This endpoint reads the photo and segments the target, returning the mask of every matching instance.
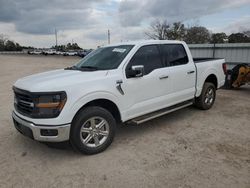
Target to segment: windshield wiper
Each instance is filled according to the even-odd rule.
[[[78,68],[80,69],[84,69],[97,70],[101,70],[97,67],[93,66],[82,66]]]
[[[93,66],[83,66],[79,67],[75,66],[73,66],[65,68],[65,70],[72,70],[87,71],[91,71],[102,70],[100,68]]]

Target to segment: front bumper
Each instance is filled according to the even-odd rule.
[[[12,111],[12,116],[15,127],[18,131],[24,135],[29,137],[35,140],[43,142],[60,142],[69,140],[70,130],[70,124],[63,125],[57,126],[39,125],[35,125],[34,123],[26,121],[27,120],[22,119],[19,117],[13,112]],[[44,133],[51,133],[49,132],[53,132],[53,135],[44,135]]]

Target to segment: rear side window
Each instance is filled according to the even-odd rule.
[[[188,63],[188,57],[184,48],[183,45],[179,44],[166,44],[164,45],[163,46],[163,51],[165,58],[165,63],[170,66],[176,66],[186,64]]]
[[[126,74],[130,69],[131,71],[131,67],[135,65],[144,65],[144,73],[145,75],[148,74],[154,70],[163,67],[162,64],[160,54],[157,46],[155,45],[147,45],[149,46],[144,46],[139,49],[132,58],[126,68]],[[127,76],[128,77],[129,77],[128,73]]]

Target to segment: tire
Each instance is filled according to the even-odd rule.
[[[200,96],[195,99],[195,106],[202,110],[206,110],[210,109],[213,105],[216,98],[216,89],[214,84],[209,82],[205,82]]]
[[[105,150],[112,142],[115,135],[116,127],[116,122],[114,118],[110,112],[103,108],[95,106],[91,106],[85,108],[78,112],[76,116],[72,122],[70,134],[70,141],[74,149],[78,150],[82,153],[90,155],[99,153]]]

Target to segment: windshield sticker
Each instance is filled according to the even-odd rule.
[[[119,48],[115,48],[111,51],[115,52],[124,53],[126,50],[127,49]]]

